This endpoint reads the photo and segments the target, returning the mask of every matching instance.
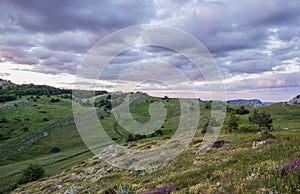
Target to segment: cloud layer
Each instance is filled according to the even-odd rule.
[[[300,2],[296,0],[287,1],[281,0],[243,0],[239,1],[229,0],[213,0],[173,1],[156,0],[142,1],[137,0],[121,1],[98,1],[94,0],[88,1],[71,0],[61,1],[56,0],[48,1],[30,0],[26,1],[10,0],[2,0],[0,4],[0,52],[1,58],[0,65],[15,64],[32,65],[31,71],[56,75],[63,73],[74,74],[90,48],[105,36],[122,28],[142,24],[162,24],[171,26],[190,33],[204,44],[214,57],[222,72],[225,79],[225,83],[229,93],[235,91],[264,90],[270,93],[276,89],[276,96],[280,90],[287,95],[293,95],[299,92],[300,57]],[[203,82],[203,76],[189,69],[189,62],[178,54],[159,47],[135,48],[124,52],[112,61],[110,76],[105,78],[109,80],[135,62],[159,58],[173,64],[187,74],[192,82]],[[176,42],[176,36],[173,41],[180,46],[189,46],[182,42]],[[117,43],[122,45],[122,39]],[[295,88],[293,90],[285,88]]]

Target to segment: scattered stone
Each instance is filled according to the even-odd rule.
[[[57,189],[61,189],[62,187],[62,185],[57,185],[56,187]]]
[[[271,142],[273,142],[277,140],[273,138],[269,138],[267,139],[266,139],[262,141],[254,141],[252,147],[254,149],[261,145]]]
[[[43,135],[45,137],[47,137],[49,135],[48,132],[44,132]]]
[[[216,148],[220,148],[221,147],[225,144],[225,140],[215,140],[212,145],[212,147]]]

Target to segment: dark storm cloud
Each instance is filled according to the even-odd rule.
[[[77,57],[77,61],[74,61],[74,57],[78,54],[86,54],[89,49],[104,35],[123,27],[149,22],[155,12],[152,1],[140,1],[136,0],[126,1],[88,1],[90,2],[69,0],[63,1],[54,0],[48,1],[31,0],[25,1],[5,0],[0,2],[0,45],[7,48],[1,48],[1,55],[4,61],[8,61],[16,63],[33,64],[39,64],[43,66],[49,66],[52,74],[55,70],[59,73],[61,65],[71,67],[70,72],[74,72],[80,62],[81,57]],[[64,58],[57,56],[59,52],[69,52],[69,55],[64,55]],[[25,56],[20,56],[20,47],[28,54]],[[48,68],[44,68],[43,72],[48,70]],[[74,66],[68,66],[72,62]]]
[[[141,1],[137,0],[123,1],[103,1],[91,0],[87,2],[80,0],[66,0],[62,1],[58,0],[45,1],[35,0],[22,1],[16,0],[8,0],[2,3],[5,3],[10,8],[14,10],[13,18],[11,15],[12,22],[30,31],[37,32],[37,31],[46,33],[79,30],[86,30],[117,29],[128,26],[147,22],[152,17],[154,12],[152,1]],[[13,11],[9,11],[6,13],[12,15]]]

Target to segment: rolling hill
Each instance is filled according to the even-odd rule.
[[[239,129],[232,133],[222,132],[218,138],[226,143],[216,148],[209,148],[207,154],[199,155],[199,149],[209,121],[213,122],[210,117],[211,109],[210,102],[199,102],[200,120],[196,134],[187,150],[183,152],[174,159],[151,171],[124,169],[111,166],[102,159],[97,157],[86,147],[75,125],[72,108],[72,100],[70,91],[53,88],[46,86],[24,85],[18,85],[2,80],[1,95],[17,96],[13,99],[0,103],[0,185],[2,193],[14,190],[14,193],[154,193],[167,193],[171,191],[175,193],[247,193],[257,191],[262,193],[277,192],[299,192],[299,173],[284,175],[280,174],[286,163],[300,157],[300,112],[299,107],[280,103],[255,108],[244,104],[244,108],[249,111],[244,114],[237,114]],[[94,106],[98,117],[107,135],[116,143],[126,149],[143,150],[154,148],[165,143],[175,134],[179,124],[181,112],[179,99],[153,97],[143,93],[116,93],[110,94],[103,91],[96,91],[97,97],[89,100],[74,97],[74,101],[84,106]],[[167,116],[161,127],[152,133],[145,135],[134,134],[124,129],[116,120],[115,115],[111,113],[112,107],[119,106],[129,94],[130,113],[137,122],[145,123],[151,119],[149,111],[150,104],[162,103],[167,111]],[[276,140],[254,149],[252,145],[254,140],[261,139],[263,128],[253,126],[248,119],[254,110],[269,113],[272,118],[274,131],[270,132]],[[15,184],[24,168],[32,163],[41,164],[45,170],[45,176],[41,180],[23,185]],[[228,109],[237,110],[242,106],[238,104],[227,104]],[[257,130],[251,133],[246,133],[239,130],[246,127]],[[88,119],[90,114],[81,114],[80,119]]]

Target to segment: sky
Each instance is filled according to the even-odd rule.
[[[215,61],[221,72],[226,93],[227,99],[245,98],[244,99],[258,98],[264,101],[286,101],[299,94],[300,78],[300,0],[294,0],[198,0],[174,1],[158,0],[129,0],[125,1],[83,0],[42,0],[1,0],[0,5],[0,78],[7,79],[19,84],[26,83],[45,84],[59,87],[70,88],[74,87],[77,72],[89,51],[96,44],[105,37],[121,29],[137,25],[166,25],[186,32],[193,36],[205,46]],[[184,84],[183,80],[169,75],[178,71],[185,75],[197,91],[199,98],[210,99],[209,89],[203,75],[192,68],[193,64],[184,56],[172,50],[156,46],[147,46],[128,49],[114,58],[100,80],[99,85],[103,84],[109,89],[115,86],[115,80],[137,64],[149,65],[150,68],[135,68],[136,73],[147,72],[149,77],[160,72],[162,77],[169,80],[175,80],[176,85]],[[129,74],[123,83],[135,85],[134,90],[145,91],[154,95],[170,95],[171,87],[163,83],[154,82],[142,83],[139,79],[129,80],[137,74]],[[190,49],[184,42],[176,41],[178,37],[171,33],[167,35],[178,45]],[[190,91],[182,91],[188,96]],[[88,78],[83,84],[88,85]],[[117,44],[123,44],[121,39]],[[163,73],[157,70],[164,69]]]

